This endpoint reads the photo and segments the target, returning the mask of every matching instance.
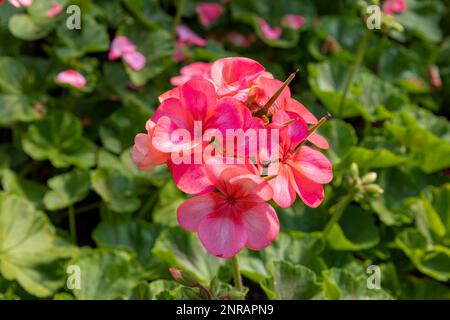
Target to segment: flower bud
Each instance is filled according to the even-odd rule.
[[[192,287],[194,287],[198,285],[198,281],[197,280],[194,276],[187,272],[174,268],[170,268],[169,271],[176,282],[177,282],[185,286]]]
[[[375,195],[380,195],[384,193],[384,191],[379,185],[375,184],[368,184],[370,185],[366,185],[365,188],[368,193]]]
[[[376,181],[377,177],[377,173],[373,172],[370,172],[368,173],[361,178],[363,184],[370,184]]]
[[[352,176],[352,177],[356,178],[359,177],[359,169],[357,164],[353,162],[350,167],[350,172]]]

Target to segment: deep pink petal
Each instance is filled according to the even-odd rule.
[[[230,258],[237,254],[245,245],[247,241],[247,234],[243,222],[232,212],[228,212],[225,207],[224,209],[216,212],[208,216],[201,221],[198,227],[198,235],[201,242],[208,252],[209,252],[215,256],[222,258]]]
[[[169,161],[168,166],[173,175],[175,183],[179,189],[188,194],[198,194],[207,192],[212,191],[214,187],[205,175],[204,168],[204,164],[175,164],[171,161]]]
[[[213,3],[205,3],[203,2],[198,4],[196,10],[199,17],[200,23],[204,26],[208,26],[212,24],[219,19],[223,11],[223,7],[219,4]]]
[[[180,97],[183,107],[187,109],[192,115],[194,120],[204,120],[216,103],[217,95],[215,89],[213,85],[210,81],[206,80],[190,80],[183,84],[180,88]]]
[[[187,231],[197,231],[199,225],[202,220],[208,215],[214,212],[215,208],[224,202],[223,198],[214,193],[208,193],[203,195],[195,196],[187,200],[180,205],[177,210],[178,223]]]
[[[298,193],[303,202],[310,207],[315,208],[320,205],[324,198],[324,194],[323,185],[312,181],[304,176],[298,171],[294,169],[294,173],[295,181],[298,191]]]
[[[158,149],[163,152],[178,152],[184,150],[189,150],[195,147],[194,141],[192,136],[189,131],[184,128],[180,128],[171,118],[165,116],[158,119],[157,123],[152,140],[153,145]]]
[[[136,51],[137,49],[135,45],[125,36],[120,35],[120,36],[115,37],[113,41],[112,42],[111,47],[109,53],[109,59],[112,60],[116,59],[122,56],[123,54],[128,53],[132,53]]]
[[[176,31],[178,38],[178,40],[182,43],[189,45],[193,44],[197,46],[205,46],[206,44],[206,40],[201,38],[197,35],[185,25],[179,25],[176,27]]]
[[[240,213],[240,217],[245,227],[247,234],[247,240],[246,247],[253,250],[261,250],[268,246],[276,237],[278,235],[280,228],[278,217],[273,207],[266,203],[262,203],[255,205],[254,204],[246,205],[242,203],[239,203],[240,209],[244,210]]]
[[[298,29],[305,23],[305,19],[303,16],[291,14],[288,14],[283,16],[281,22],[283,26],[293,29]]]
[[[84,76],[80,73],[74,70],[68,70],[61,72],[57,75],[56,80],[56,82],[63,84],[69,84],[77,88],[82,88],[86,86],[86,80]]]
[[[195,62],[180,69],[180,76],[173,77],[170,79],[171,85],[178,86],[183,84],[189,80],[202,79],[211,79],[211,71],[212,63],[199,62]]]
[[[265,38],[271,40],[275,40],[280,38],[282,34],[282,30],[281,28],[277,26],[278,27],[271,28],[269,24],[264,19],[260,18],[259,17],[258,22],[259,26]]]
[[[322,149],[329,149],[329,144],[327,140],[322,136],[314,132],[306,139],[318,147]]]
[[[58,15],[63,11],[63,7],[61,6],[57,3],[52,3],[51,6],[51,8],[47,11],[46,16],[51,18],[56,16]]]

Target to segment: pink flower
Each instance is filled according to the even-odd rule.
[[[298,29],[305,23],[305,19],[304,17],[299,15],[287,14],[282,17],[281,24],[286,27],[293,29]]]
[[[279,231],[279,222],[275,211],[267,202],[273,194],[266,181],[244,166],[231,166],[211,165],[206,167],[207,176],[217,188],[218,192],[211,192],[191,198],[183,203],[178,209],[178,222],[185,230],[198,233],[199,239],[208,252],[218,257],[225,258],[231,258],[245,247],[254,250],[261,250],[268,246],[276,237]]]
[[[211,71],[212,63],[199,62],[195,62],[180,69],[180,76],[173,77],[170,79],[171,85],[178,86],[183,84],[189,80],[202,79],[211,79]]]
[[[174,53],[172,57],[174,61],[178,62],[184,60],[186,57],[183,51],[183,47],[190,47],[191,45],[202,46],[206,46],[206,39],[201,38],[192,31],[186,26],[182,25],[178,25],[176,28],[177,37],[176,48]]]
[[[18,7],[31,6],[33,4],[33,0],[9,0],[9,1],[13,6]]]
[[[303,143],[308,131],[306,124],[300,117],[295,118],[295,115],[285,111],[281,111],[273,116],[273,122],[269,127],[280,129],[280,140],[279,149],[274,151],[278,152],[279,163],[270,163],[267,167],[269,175],[276,174],[275,178],[268,182],[273,189],[273,200],[280,206],[284,208],[290,207],[294,203],[297,193],[306,205],[314,208],[320,205],[324,198],[323,185],[329,183],[333,178],[331,163],[322,153],[308,146],[301,146],[299,149],[299,144]],[[295,122],[282,126],[283,123],[294,118]],[[272,150],[267,150],[270,152],[275,152]]]
[[[58,15],[63,11],[63,7],[61,6],[57,3],[52,3],[51,8],[46,12],[47,17],[54,17]]]
[[[197,5],[197,6],[196,10],[201,24],[206,27],[210,26],[212,24],[219,19],[223,11],[223,7],[219,4],[213,3],[206,3],[202,2]]]
[[[263,18],[258,18],[258,23],[263,34],[265,38],[271,40],[275,40],[280,38],[282,34],[282,30],[279,26],[272,28],[270,26]]]
[[[251,40],[243,35],[239,33],[233,32],[231,32],[227,34],[227,39],[236,46],[239,47],[247,48],[248,47],[251,45]]]
[[[82,88],[86,86],[86,80],[84,76],[75,70],[70,69],[59,73],[56,78],[56,82],[60,83],[61,84],[68,84],[74,87],[78,88]]]
[[[244,121],[240,102],[231,98],[219,99],[212,83],[207,80],[190,80],[178,88],[178,98],[174,95],[164,100],[157,109],[152,119],[156,126],[152,140],[153,145],[162,152],[177,154],[194,159],[203,156],[202,149],[198,147],[208,143],[201,140],[204,133],[209,130],[220,130],[225,137],[225,130],[241,128]],[[193,160],[191,164],[183,163],[177,164],[171,160],[167,164],[173,175],[176,184],[184,193],[195,194],[210,191],[212,187],[211,183],[206,177],[204,171],[204,161],[196,165]],[[191,135],[185,139],[178,136],[179,129]],[[195,126],[201,122],[201,129]]]
[[[385,14],[389,15],[393,15],[393,14],[405,12],[407,9],[407,4],[406,0],[386,0],[383,4],[383,10]]]
[[[144,55],[138,51],[136,45],[129,40],[126,36],[117,36],[112,42],[109,54],[109,59],[114,60],[122,56],[125,62],[132,70],[137,71],[141,70],[146,64],[146,59]]]
[[[158,149],[154,147],[152,141],[156,124],[150,120],[147,120],[146,126],[147,134],[137,134],[135,138],[135,143],[133,148],[131,152],[131,157],[133,161],[137,163],[139,169],[141,170],[148,171],[152,170],[157,166],[166,163],[169,159],[170,154],[159,151]]]

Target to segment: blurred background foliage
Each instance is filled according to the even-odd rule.
[[[408,11],[395,16],[405,31],[370,31],[365,55],[345,98],[343,110],[339,105],[348,75],[355,61],[358,46],[367,29],[361,17],[357,0],[233,0],[226,3],[219,21],[207,28],[200,26],[195,9],[199,1],[155,0],[39,0],[27,9],[17,9],[5,2],[0,8],[0,299],[167,299],[195,297],[196,292],[186,290],[171,280],[167,268],[175,267],[191,272],[203,283],[229,290],[231,277],[226,261],[207,255],[194,234],[184,232],[177,226],[176,208],[187,197],[176,189],[166,168],[162,167],[152,172],[139,172],[130,160],[130,150],[135,135],[144,130],[144,124],[157,106],[157,96],[171,87],[169,78],[178,74],[181,66],[194,61],[209,61],[228,56],[245,56],[259,61],[280,80],[299,67],[300,73],[291,85],[293,95],[320,117],[328,111],[335,117],[319,129],[329,140],[331,147],[326,153],[332,161],[335,174],[334,182],[326,188],[326,202],[313,211],[298,200],[291,209],[278,209],[282,232],[271,246],[260,252],[245,251],[240,260],[249,299],[450,299],[450,124],[448,120],[450,97],[450,0],[408,0]],[[330,210],[347,192],[345,181],[352,163],[357,163],[361,175],[374,171],[385,194],[364,202],[353,201],[346,207],[340,220],[324,238],[322,233],[331,217]],[[109,44],[116,34],[126,34],[147,58],[147,66],[137,73],[119,61],[108,61]],[[206,46],[185,48],[186,60],[179,64],[172,59],[176,41],[175,25],[181,22],[208,41]],[[282,38],[275,40],[266,40],[257,22],[261,16],[272,26],[279,25],[281,17],[287,13],[303,15],[307,21],[299,30],[283,29]],[[45,14],[54,1],[63,6],[75,4],[81,7],[82,30],[68,30],[65,23],[68,16],[65,12],[50,20]],[[76,69],[87,78],[87,86],[80,90],[55,84],[55,74],[67,69]],[[67,265],[79,265],[82,271],[82,285],[80,290],[67,290]],[[378,265],[381,269],[381,289],[369,290],[366,285],[368,265]],[[251,41],[249,46],[241,47],[229,41],[229,32],[240,33]],[[441,85],[430,77],[431,71],[440,75]],[[76,229],[70,219],[74,214]]]

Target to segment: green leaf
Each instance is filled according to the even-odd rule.
[[[140,199],[136,195],[136,186],[134,180],[125,175],[110,169],[103,168],[99,168],[91,173],[91,179],[93,188],[102,198],[106,205],[116,212],[125,213],[129,213],[135,211],[140,207],[141,203]]]
[[[61,287],[64,281],[64,274],[63,259],[69,257],[75,253],[74,248],[65,241],[56,236],[56,232],[45,214],[35,210],[32,205],[16,196],[0,193],[0,272],[7,280],[16,280],[28,292],[38,297],[48,297]]]
[[[389,300],[393,298],[383,289],[368,289],[367,284],[368,279],[366,275],[359,275],[345,269],[332,268],[323,272],[323,290],[325,299],[332,300]]]
[[[152,212],[152,216],[155,222],[168,226],[174,226],[178,225],[177,214],[177,209],[186,199],[185,195],[178,189],[171,178],[158,192],[158,201],[155,207]]]
[[[350,117],[361,116],[370,121],[390,118],[406,104],[407,98],[399,89],[388,83],[383,81],[368,71],[364,70],[359,70],[354,77],[352,84],[349,88],[342,110],[340,110],[340,102],[342,98],[345,85],[351,66],[337,61],[327,61],[308,65],[309,76],[308,81],[314,93],[331,113],[336,114],[345,118]]]
[[[299,232],[293,232],[290,234],[280,233],[274,242],[270,246],[263,250],[259,251],[252,251],[248,250],[240,256],[241,271],[244,276],[256,282],[260,282],[269,276],[273,261],[283,260],[295,264],[300,264],[309,268],[319,273],[324,267],[324,263],[319,256],[323,249],[324,245],[321,239],[318,235],[306,234]]]
[[[423,198],[426,203],[426,213],[430,228],[438,239],[442,239],[448,243],[449,243],[450,239],[450,184],[448,183],[440,187],[425,190],[423,194]]]
[[[82,125],[80,119],[69,113],[55,110],[42,120],[31,124],[22,137],[22,142],[24,151],[36,160],[49,159],[56,168],[64,168],[73,165],[82,168],[88,168],[95,164],[95,156],[96,146],[89,140],[82,136]]]
[[[81,272],[81,278],[80,289],[74,289],[73,292],[76,298],[80,300],[103,300],[126,299],[133,288],[138,284],[139,280],[138,269],[133,258],[126,252],[101,249],[95,250],[85,250],[77,257],[70,261],[70,265],[75,265],[79,267]]]
[[[105,25],[98,23],[92,15],[88,14],[82,14],[81,29],[74,29],[72,30],[68,29],[65,23],[61,23],[57,29],[57,33],[60,44],[56,49],[56,52],[59,57],[63,59],[74,58],[78,58],[88,53],[104,52],[108,50],[110,43],[108,33]]]
[[[167,274],[168,267],[153,255],[151,251],[161,230],[160,226],[142,221],[120,220],[119,221],[109,222],[104,221],[93,231],[93,237],[98,246],[107,248],[127,250],[135,254],[142,266],[147,278],[155,279]]]
[[[425,173],[432,173],[445,168],[450,167],[450,122],[443,117],[437,117],[427,110],[416,108],[411,108],[410,110],[401,112],[401,117],[388,122],[384,126],[393,141],[409,149],[409,158],[411,162],[422,169]]]
[[[16,175],[13,171],[9,170],[3,170],[2,185],[5,192],[9,194],[14,194],[26,199],[30,202],[34,204],[38,208],[42,208],[43,204],[42,200],[47,189],[46,187],[40,184],[30,180],[25,179]]]
[[[439,281],[448,281],[450,278],[450,250],[446,247],[438,245],[435,245],[430,248],[427,244],[426,238],[416,229],[408,228],[396,236],[395,243],[409,258],[417,268],[421,272]]]
[[[379,241],[379,232],[374,222],[373,216],[368,212],[358,207],[350,205],[345,209],[344,213],[338,223],[331,230],[327,238],[329,246],[335,250],[361,250],[374,247]]]
[[[9,29],[12,34],[17,38],[24,40],[31,41],[35,40],[40,39],[46,36],[51,32],[52,28],[52,24],[40,24],[31,16],[27,14],[20,13],[12,16],[9,21]]]
[[[335,164],[345,157],[350,150],[355,150],[351,148],[357,144],[357,138],[356,133],[353,127],[349,124],[339,119],[335,119],[326,122],[319,128],[318,132],[326,137],[329,143],[330,147],[327,151],[327,155],[334,165]]]
[[[271,271],[271,277],[265,280],[261,284],[262,288],[270,299],[289,300],[293,300],[316,299],[320,297],[321,293],[321,287],[316,278],[316,274],[308,268],[301,265],[294,265],[285,261],[274,261],[272,270]]]
[[[47,183],[50,189],[45,195],[44,200],[45,207],[49,210],[57,210],[65,208],[74,204],[84,199],[88,194],[90,190],[90,176],[88,171],[77,169],[67,173],[50,178]]]
[[[173,24],[173,18],[169,15],[159,6],[158,1],[152,0],[123,0],[124,5],[135,15],[137,19],[147,27],[154,30],[157,30],[163,27],[168,30]]]
[[[154,255],[165,261],[170,266],[194,273],[200,281],[206,284],[210,282],[213,277],[216,276],[220,266],[223,265],[223,261],[209,254],[202,246],[196,234],[187,232],[178,227],[164,229],[156,243],[152,251]]]

